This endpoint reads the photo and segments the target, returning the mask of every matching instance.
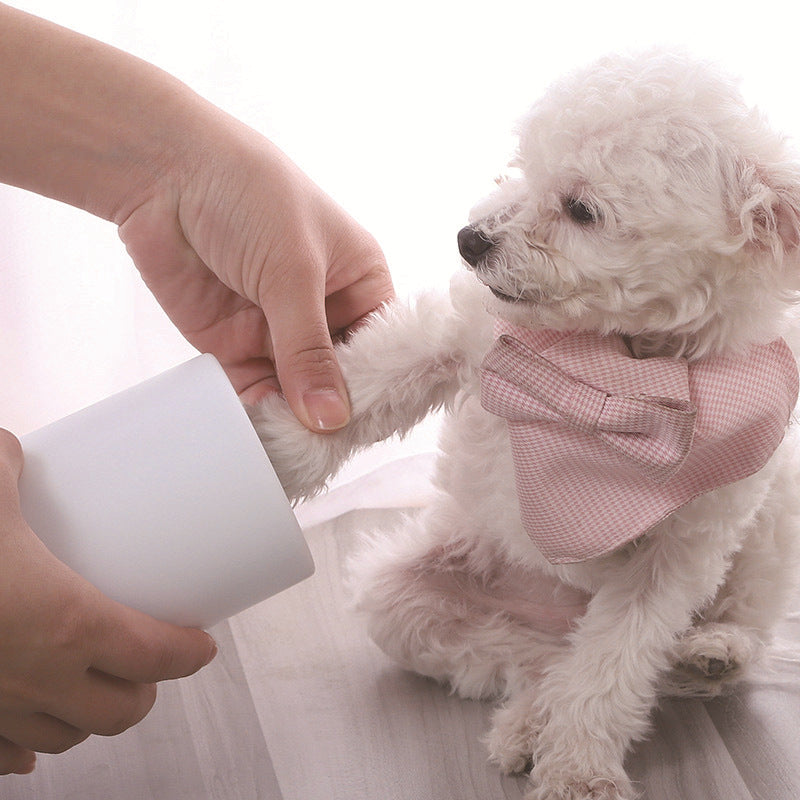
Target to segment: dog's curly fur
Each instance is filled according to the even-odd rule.
[[[354,592],[376,642],[404,666],[452,685],[463,696],[501,698],[487,741],[492,759],[507,772],[531,769],[530,800],[622,800],[635,794],[622,766],[626,749],[645,733],[659,692],[713,696],[745,674],[790,600],[798,558],[798,479],[791,431],[764,469],[749,478],[706,494],[676,512],[640,540],[602,559],[554,567],[541,556],[522,528],[506,424],[480,408],[478,368],[491,343],[495,315],[519,325],[622,333],[637,355],[681,355],[693,360],[792,335],[791,313],[800,280],[800,169],[783,141],[740,97],[732,81],[712,66],[672,53],[608,58],[555,84],[522,121],[514,176],[474,209],[470,222],[488,246],[452,283],[450,296],[423,295],[410,305],[397,302],[378,313],[338,352],[352,398],[351,425],[331,436],[313,435],[300,426],[280,399],[269,398],[251,416],[288,494],[297,497],[316,492],[354,450],[412,427],[435,408],[448,408],[436,478],[438,494],[431,506],[400,529],[373,535],[352,566]]]

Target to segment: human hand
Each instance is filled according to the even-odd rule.
[[[31,772],[35,764],[35,752],[61,753],[93,734],[115,735],[138,723],[149,711],[156,699],[156,681],[191,675],[211,660],[217,650],[211,637],[202,631],[171,626],[112,601],[60,562],[43,545],[21,517],[17,484],[24,462],[18,440],[0,428],[0,774]]]
[[[376,242],[269,141],[208,103],[167,73],[121,51],[0,3],[0,98],[4,112],[0,117],[0,180],[53,197],[114,221],[145,282],[185,337],[199,349],[216,355],[245,402],[252,403],[279,385],[295,415],[309,428],[326,431],[344,426],[349,414],[347,395],[331,341],[394,295],[385,260]]]
[[[340,429],[350,417],[347,394],[331,341],[394,295],[384,256],[376,242],[269,141],[217,110],[198,103],[195,112],[202,123],[186,137],[192,148],[173,157],[147,199],[120,224],[120,235],[144,279],[171,319],[194,346],[218,357],[244,401],[252,404],[278,385],[295,414],[309,429],[321,431]]]

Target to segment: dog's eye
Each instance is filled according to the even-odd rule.
[[[596,213],[592,208],[582,201],[573,197],[565,198],[564,205],[565,209],[573,221],[582,225],[587,225],[595,223],[598,219]]]

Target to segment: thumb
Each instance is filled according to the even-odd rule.
[[[0,520],[7,517],[19,515],[18,481],[22,471],[23,463],[23,454],[19,440],[7,430],[0,428]]]
[[[217,646],[209,634],[200,630],[172,625],[155,619],[143,613],[117,603],[99,593],[95,594],[97,613],[92,616],[95,651],[91,667],[104,673],[138,683],[153,683],[189,676],[210,663],[217,653]]]
[[[261,298],[261,304],[268,320],[276,369],[283,394],[295,415],[309,429],[319,432],[332,432],[345,426],[350,419],[350,407],[345,384],[336,357],[327,324],[322,289],[310,283],[297,280],[281,297],[266,295]]]
[[[0,464],[4,464],[11,478],[18,479],[22,471],[23,457],[21,445],[16,436],[7,430],[0,428]]]

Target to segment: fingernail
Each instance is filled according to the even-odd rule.
[[[33,772],[36,766],[36,757],[35,753],[31,753],[30,757],[26,761],[24,765],[15,771],[15,774],[24,775],[29,774]]]
[[[334,431],[343,427],[349,422],[349,408],[337,390],[333,389],[316,389],[307,391],[303,396],[303,402],[309,419],[318,431]]]
[[[203,666],[207,666],[210,662],[214,660],[218,652],[218,647],[216,643],[212,639],[212,647],[208,657]]]

